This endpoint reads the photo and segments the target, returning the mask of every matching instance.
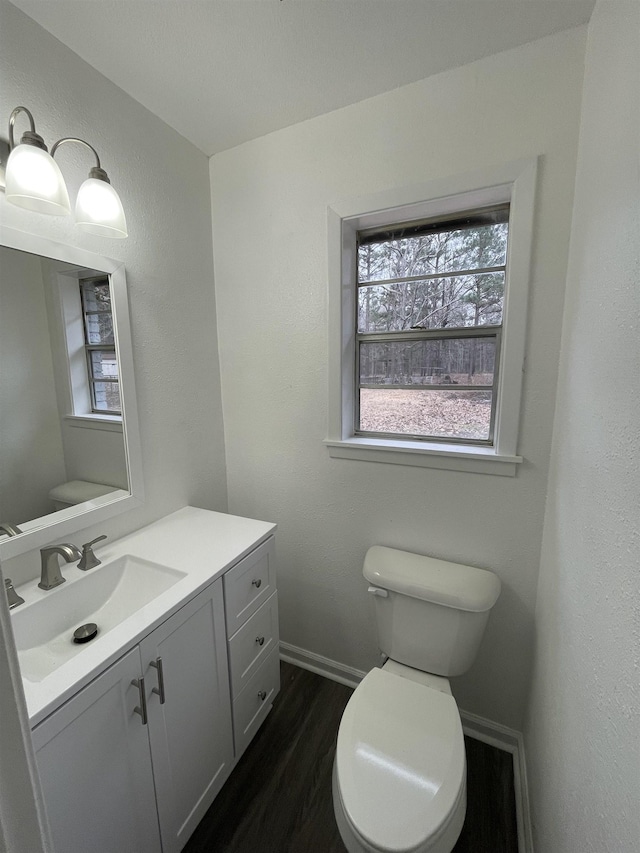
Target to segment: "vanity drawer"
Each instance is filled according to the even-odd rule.
[[[229,651],[229,666],[233,697],[237,697],[256,671],[278,644],[278,607],[277,594],[275,591],[271,596],[258,610],[230,639],[228,643]]]
[[[274,540],[271,538],[242,560],[224,575],[224,591],[227,634],[229,638],[246,622],[275,591],[276,587],[275,568]]]
[[[235,753],[236,762],[248,745],[262,723],[272,706],[273,701],[280,688],[280,663],[277,645],[233,702],[233,714]]]

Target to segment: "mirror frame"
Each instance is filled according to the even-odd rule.
[[[110,500],[89,501],[77,506],[58,511],[26,523],[31,528],[18,535],[0,540],[0,560],[9,559],[95,524],[99,524],[112,517],[140,506],[144,499],[144,487],[133,358],[130,320],[124,263],[74,246],[57,242],[37,235],[0,225],[0,245],[43,257],[103,272],[109,276],[110,282],[115,338],[119,363],[121,401],[122,405],[124,446],[129,482],[129,494]]]

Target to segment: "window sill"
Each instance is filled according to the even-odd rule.
[[[87,413],[82,415],[65,415],[64,420],[73,428],[81,428],[117,432],[123,432],[122,417],[117,415],[111,415],[91,414]]]
[[[330,440],[324,441],[332,458],[350,459],[364,461],[441,469],[472,473],[480,473],[511,477],[515,476],[519,465],[523,460],[521,456],[500,455],[492,448],[417,442],[399,442],[391,440],[353,437],[342,441]]]

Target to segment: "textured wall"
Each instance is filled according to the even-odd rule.
[[[0,246],[0,521],[17,524],[50,512],[49,490],[66,479],[62,436],[55,389],[48,321],[44,297],[42,264],[37,257]]]
[[[204,155],[5,0],[0,0],[0,116],[6,122],[12,107],[22,103],[33,111],[37,129],[49,144],[63,136],[78,135],[95,145],[127,211],[129,239],[120,241],[83,234],[74,227],[71,217],[45,217],[8,205],[0,192],[0,214],[5,224],[124,261],[127,273],[146,494],[144,506],[76,537],[81,541],[100,531],[114,538],[189,503],[217,510],[226,510],[226,486],[214,295],[208,164]],[[58,157],[73,200],[92,163],[85,149],[66,145]],[[38,572],[37,553],[7,561],[3,570],[20,581]],[[17,127],[27,127],[22,116]]]
[[[3,595],[0,605],[0,710],[0,849],[3,853],[53,853],[51,846],[44,850],[40,832],[45,816],[35,770],[35,760],[29,737],[28,718],[23,693],[14,692],[14,686],[19,684],[20,676],[17,656],[13,643],[8,640],[11,631],[8,607]],[[0,584],[3,575],[0,571]]]
[[[377,663],[375,630],[361,570],[365,550],[375,542],[496,570],[505,584],[476,666],[452,686],[462,707],[520,729],[528,684],[532,626],[552,425],[583,70],[584,30],[579,28],[416,83],[267,136],[211,158],[214,247],[230,511],[277,521],[281,633],[285,641],[363,670]],[[542,156],[538,193],[520,451],[527,460],[515,479],[329,458],[325,447],[327,399],[327,206],[339,200],[429,180],[538,154]]]
[[[545,522],[536,618],[536,651],[526,734],[536,853],[634,853],[640,839],[640,583],[640,384],[638,368],[640,356],[640,6],[636,3],[600,2],[589,27],[583,104],[554,443]]]

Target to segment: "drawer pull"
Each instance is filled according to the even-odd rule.
[[[259,646],[263,646],[265,641],[265,637],[263,636],[261,637],[256,637],[256,642]]]
[[[267,695],[266,691],[262,690],[258,692],[258,698],[262,701],[264,701],[265,700]]]
[[[256,579],[252,580],[252,585],[256,587],[256,589],[260,588],[262,581],[259,577],[258,579]]]
[[[144,676],[139,679],[133,679],[130,684],[138,688],[140,700],[140,705],[134,708],[134,713],[138,714],[142,719],[142,724],[146,726],[148,722],[147,711],[147,707],[145,687]]]
[[[152,692],[160,697],[160,704],[165,704],[165,689],[163,671],[162,658],[158,657],[155,661],[150,661],[150,666],[154,667],[157,671],[158,686],[153,688],[152,687]]]

